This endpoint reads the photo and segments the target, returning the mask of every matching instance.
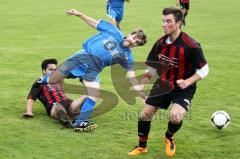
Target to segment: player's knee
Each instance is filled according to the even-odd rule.
[[[147,111],[143,111],[140,116],[140,119],[143,121],[150,121],[154,115],[155,113],[156,112]]]
[[[176,112],[177,113],[173,112],[175,113],[170,113],[169,117],[169,121],[170,119],[171,123],[176,124],[182,123],[180,122],[183,120],[184,116],[184,114]]]
[[[61,104],[57,103],[52,107],[51,113],[51,117],[56,118],[57,119],[58,117],[58,113],[60,109],[64,110],[65,112],[65,109]]]

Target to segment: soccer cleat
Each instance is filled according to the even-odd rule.
[[[58,113],[58,115],[60,123],[61,123],[68,128],[73,128],[73,123],[72,122],[65,111],[61,109],[60,109]]]
[[[147,153],[147,148],[142,147],[138,146],[137,146],[127,154],[130,156],[136,156],[142,154]]]
[[[164,135],[165,141],[165,152],[168,157],[173,157],[175,155],[176,151],[176,145],[175,145],[173,137],[168,138],[165,136]]]
[[[94,130],[95,128],[96,130],[97,124],[93,123],[89,123],[88,121],[84,121],[79,124],[77,123],[74,124],[74,130],[77,132],[89,132]]]

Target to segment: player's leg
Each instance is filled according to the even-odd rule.
[[[169,116],[168,128],[165,134],[165,151],[168,157],[173,157],[175,154],[176,150],[176,146],[174,142],[173,135],[180,129],[182,125],[182,121],[186,112],[186,108],[185,110],[183,107],[176,103],[173,103],[172,107],[170,111]]]
[[[83,95],[73,101],[70,106],[70,111],[74,113],[79,113],[79,111],[82,106],[82,105],[87,97],[86,95]]]
[[[148,152],[147,151],[147,143],[148,137],[150,130],[151,122],[152,118],[155,114],[157,112],[158,108],[150,105],[145,105],[142,112],[141,113],[138,123],[138,129],[139,145],[137,146],[127,154],[130,156],[135,156],[140,154]]]
[[[173,95],[172,104],[173,102],[172,107],[169,113],[169,118],[168,127],[165,134],[165,151],[167,155],[167,156],[171,157],[175,155],[176,149],[176,145],[173,138],[173,135],[181,128],[184,117],[186,113],[189,109],[190,104],[196,90],[196,88],[191,86],[187,88],[187,89],[179,91],[174,91]]]
[[[96,124],[90,124],[88,120],[93,110],[96,103],[96,101],[100,95],[99,91],[100,87],[100,86],[99,82],[93,81],[92,83],[91,81],[83,80],[83,83],[86,89],[87,93],[88,96],[85,98],[84,103],[83,103],[80,111],[80,115],[77,118],[74,124],[75,130],[78,131],[91,131],[96,128]]]
[[[184,16],[183,21],[183,25],[186,25],[186,17],[188,13],[189,7],[189,3],[181,3],[181,9]]]
[[[113,25],[117,26],[117,21],[116,20],[117,14],[114,8],[113,8],[109,6],[107,7],[108,11],[107,9],[107,14],[110,19],[110,21]]]
[[[67,77],[65,74],[58,70],[57,70],[53,72],[52,72],[49,77],[48,83],[51,84],[55,84],[61,81],[66,77]]]
[[[57,67],[57,69],[49,74],[48,74],[44,76],[43,75],[42,83],[56,84],[57,83],[63,80],[64,78],[69,76],[71,70],[73,70],[76,66],[77,68],[77,64],[76,63],[72,63],[69,61],[67,61],[61,64],[61,65]]]
[[[121,22],[116,21],[115,24],[116,22],[116,27],[120,29]]]
[[[84,72],[86,68],[84,67],[84,63],[88,57],[89,55],[86,54],[85,55],[83,50],[76,52],[74,55],[67,59],[67,60],[57,67],[57,69],[51,73],[44,76],[43,77],[41,82],[44,83],[55,84],[61,81],[66,77],[69,77],[71,75],[71,71],[77,68],[77,70],[81,72],[81,71]]]
[[[128,155],[133,156],[134,156],[138,155],[147,151],[146,146],[147,148],[148,133],[149,135],[151,123],[152,118],[159,108],[167,109],[169,106],[172,100],[171,93],[167,93],[165,94],[159,93],[159,95],[158,96],[158,92],[162,90],[158,89],[157,90],[158,86],[157,84],[154,84],[152,88],[148,98],[145,103],[146,103],[146,105],[143,110],[139,119],[138,124],[138,130],[139,142],[139,146],[134,149],[128,153]],[[158,81],[154,82],[156,83],[157,82],[158,84]]]
[[[59,120],[64,126],[71,128],[73,128],[73,126],[72,122],[67,114],[67,112],[63,106],[59,103],[56,103],[52,108],[50,115],[51,113],[51,117],[52,117]]]
[[[124,14],[123,8],[117,8],[116,10],[116,14],[117,14],[115,19],[116,23],[116,27],[120,29],[121,22],[123,18],[123,14]]]

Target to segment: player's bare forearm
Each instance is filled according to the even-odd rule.
[[[155,75],[156,71],[157,70],[149,66],[147,66],[146,70],[140,82],[141,89],[143,90],[145,86],[146,85],[147,85],[151,78]]]
[[[26,112],[25,112],[21,115],[24,117],[32,117],[35,115],[32,113],[34,102],[36,102],[32,99],[28,99],[27,101]]]
[[[127,74],[129,81],[130,82],[134,89],[134,90],[139,91],[141,90],[140,87],[138,80],[136,78],[135,71],[131,70],[132,71],[127,71]]]
[[[150,79],[146,77],[145,77],[140,80],[140,84],[141,90],[144,90],[145,86],[149,83]]]
[[[135,73],[135,71],[131,70],[132,71],[127,71],[127,76],[128,74],[129,81],[133,87],[134,90],[138,93],[141,98],[145,100],[146,98],[145,94],[143,93],[145,92],[143,92],[138,80],[137,79]]]
[[[196,72],[195,74],[187,79],[183,80],[184,79],[177,80],[177,85],[182,89],[184,89],[200,80],[201,80],[201,78]]]
[[[75,9],[71,9],[67,11],[66,10],[66,14],[71,16],[72,15],[78,16],[79,17],[84,21],[90,26],[96,28],[98,23],[98,20],[95,19],[86,15],[83,13]]]

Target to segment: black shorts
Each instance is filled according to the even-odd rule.
[[[180,2],[180,8],[183,9],[189,10],[189,3],[186,3]]]
[[[154,90],[154,85],[145,103],[149,105],[163,109],[168,109],[171,103],[175,103],[180,105],[181,106],[187,111],[188,111],[191,103],[191,101],[196,91],[196,86],[194,85],[192,85],[187,88],[183,90],[181,89],[175,89],[171,91],[166,93],[167,94],[156,95],[156,90]],[[152,91],[153,90],[155,91]]]
[[[74,102],[70,99],[69,99],[59,102],[59,104],[61,104],[65,109],[68,115],[71,119],[79,115],[79,113],[75,113],[70,110],[71,103]],[[53,105],[46,107],[46,111],[49,116],[51,116],[51,111],[52,109],[57,103],[54,103]]]

